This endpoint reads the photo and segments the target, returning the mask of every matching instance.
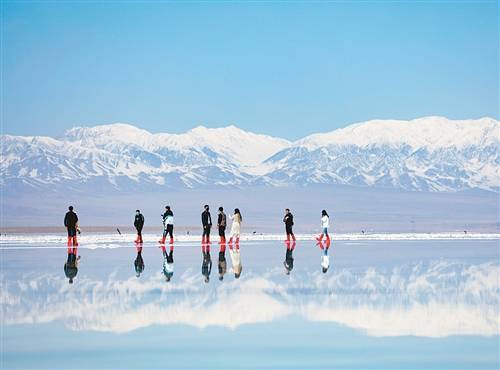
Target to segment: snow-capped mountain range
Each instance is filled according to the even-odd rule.
[[[39,188],[80,190],[113,188],[120,190],[262,185],[267,186],[306,185],[315,183],[389,187],[421,191],[453,191],[476,188],[500,191],[500,121],[489,118],[474,120],[451,120],[441,117],[426,117],[409,121],[395,120],[376,120],[355,124],[326,133],[314,134],[293,142],[278,138],[246,132],[234,126],[213,129],[199,126],[183,134],[152,133],[127,124],[121,123],[91,127],[76,127],[67,131],[61,139],[1,135],[1,187],[5,189],[17,189],[24,186]]]

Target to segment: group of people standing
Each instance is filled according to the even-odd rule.
[[[159,246],[162,250],[164,259],[163,272],[167,281],[173,277],[174,227],[174,213],[168,204],[161,215],[163,226],[163,232],[162,237],[159,241]],[[64,267],[65,273],[71,284],[76,275],[80,258],[77,254],[77,236],[80,232],[78,225],[78,218],[71,205],[63,220],[68,233],[68,258]],[[228,244],[235,278],[239,278],[242,270],[239,241],[241,232],[242,216],[239,209],[235,208],[233,213],[230,217],[231,225]],[[205,205],[201,214],[202,232],[202,272],[205,282],[208,282],[212,267],[212,262],[210,254],[212,219],[209,205]],[[225,255],[226,247],[226,231],[228,219],[222,206],[218,208],[217,225],[220,246],[218,260],[219,280],[222,280],[227,270],[227,264]],[[293,232],[294,216],[287,207],[283,219],[286,235],[286,255],[284,263],[286,273],[289,274],[293,267],[293,253],[296,243],[296,238]],[[142,246],[143,242],[142,231],[146,220],[138,208],[135,214],[134,223],[137,233],[136,242],[137,256],[134,262],[137,278],[144,269],[144,262],[142,258]],[[317,243],[323,252],[322,263],[323,273],[328,270],[328,250],[330,246],[330,238],[328,233],[329,217],[327,211],[322,209],[321,220],[321,233],[317,238]],[[167,237],[169,237],[169,252],[166,247]]]
[[[241,274],[242,269],[239,242],[241,230],[242,216],[240,211],[237,207],[230,217],[232,221],[230,232],[229,245],[230,254],[235,278],[239,278]],[[205,205],[204,210],[201,215],[201,219],[203,228],[202,239],[202,251],[203,255],[202,272],[204,277],[204,281],[208,283],[212,265],[210,253],[210,233],[212,225],[212,220],[209,205]],[[227,217],[222,206],[218,208],[217,223],[220,249],[219,250],[218,264],[219,280],[222,281],[227,269],[227,264],[225,255],[226,247],[226,239]]]

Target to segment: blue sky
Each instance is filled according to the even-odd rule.
[[[377,118],[413,118],[428,115],[442,115],[453,118],[499,117],[499,15],[497,2],[372,2],[344,3],[268,2],[264,3],[210,2],[38,2],[4,1],[2,5],[2,49],[3,133],[60,136],[69,126],[129,122],[153,132],[181,132],[201,124],[212,127],[234,124],[245,129],[293,139],[315,132],[328,131],[354,122]]]

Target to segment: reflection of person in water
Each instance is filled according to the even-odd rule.
[[[242,270],[241,256],[239,246],[238,244],[234,249],[230,244],[230,253],[233,271],[236,279],[240,277]]]
[[[80,259],[80,256],[78,256],[77,249],[76,247],[68,247],[68,255],[66,263],[64,265],[64,271],[66,276],[69,280],[69,284],[73,284],[73,280],[76,276],[78,272],[79,263]]]
[[[227,264],[225,255],[226,245],[225,237],[221,237],[220,248],[218,262],[218,266],[219,280],[222,281],[225,274],[226,274],[227,268]]]
[[[209,280],[212,267],[212,263],[209,251],[207,252],[203,252],[202,272],[202,274],[204,277],[205,284],[209,282]]]
[[[323,253],[321,260],[322,273],[326,273],[327,272],[330,264],[329,260],[328,251],[330,247],[331,243],[331,240],[328,236],[324,241],[318,240],[317,245],[319,246]]]
[[[165,276],[166,281],[169,282],[171,279],[173,275],[174,271],[174,262],[173,255],[174,245],[170,243],[170,250],[168,254],[165,245],[161,245],[161,247],[163,255],[164,260],[163,261],[163,272]]]
[[[144,270],[145,264],[144,266],[144,261],[142,257],[142,246],[138,246],[136,247],[137,251],[137,256],[134,262],[135,269],[136,273],[136,277],[140,277],[140,275]]]
[[[285,272],[288,276],[293,268],[293,261],[294,263],[293,252],[297,243],[294,241],[292,242],[286,242],[286,252],[284,264],[285,268]]]

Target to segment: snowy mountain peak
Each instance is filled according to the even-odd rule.
[[[483,118],[476,120],[450,120],[444,117],[431,116],[407,121],[403,120],[374,120],[353,124],[341,129],[322,134],[314,134],[298,141],[294,144],[310,149],[331,145],[353,145],[361,147],[368,147],[374,145],[387,145],[397,147],[403,145],[407,145],[413,148],[424,148],[428,150],[434,150],[445,147],[465,147],[470,144],[479,145],[489,145],[499,141],[500,122],[490,118]]]
[[[84,143],[107,144],[112,140],[127,143],[136,143],[138,140],[143,141],[151,138],[152,134],[147,131],[126,123],[115,123],[113,124],[109,124],[90,127],[75,127],[66,131],[64,137],[66,140],[73,141],[80,141]]]
[[[373,120],[352,125],[327,133],[312,135],[292,143],[286,140],[245,131],[233,125],[218,128],[196,127],[183,134],[151,133],[129,124],[119,123],[90,127],[76,127],[67,131],[64,138],[1,136],[0,187],[10,186],[15,189],[19,186],[52,187],[60,184],[62,190],[69,186],[74,189],[94,190],[107,185],[124,190],[162,187],[237,186],[257,184],[273,186],[302,185],[318,183],[389,187],[411,190],[454,191],[478,187],[500,192],[500,122],[490,118],[474,120],[449,120],[443,117],[425,117],[409,121],[397,120]]]

